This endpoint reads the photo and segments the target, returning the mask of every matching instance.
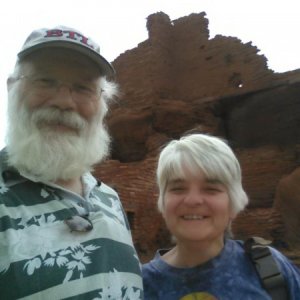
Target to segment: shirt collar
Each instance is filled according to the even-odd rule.
[[[23,181],[24,179],[24,177],[20,175],[20,174],[17,169],[12,166],[9,165],[8,160],[8,156],[7,149],[5,148],[0,151],[0,180],[4,183],[14,182],[19,181]]]
[[[14,167],[9,165],[8,162],[8,156],[7,149],[5,148],[0,151],[0,179],[3,183],[12,185],[13,184],[24,181],[25,180],[30,180],[30,177],[29,179],[21,175],[18,170]],[[92,189],[93,189],[97,186],[101,186],[101,182],[96,180],[96,178],[89,172],[88,172],[82,175],[82,181],[84,185],[85,196],[86,195],[88,195]]]

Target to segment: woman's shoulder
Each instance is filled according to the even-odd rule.
[[[157,250],[154,256],[151,260],[146,263],[145,262],[142,266],[142,271],[145,273],[153,272],[163,270],[165,267],[166,269],[166,263],[162,260],[161,256],[165,253],[169,251],[169,249],[160,249],[158,250]]]

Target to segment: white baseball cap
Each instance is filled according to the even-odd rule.
[[[99,67],[103,75],[110,76],[115,76],[115,71],[113,67],[104,57],[100,55],[100,47],[88,37],[84,36],[82,33],[75,29],[63,26],[58,26],[51,29],[44,28],[33,31],[28,37],[23,45],[21,51],[17,54],[20,59],[37,50],[52,47],[66,48],[72,50],[77,51],[93,60]]]

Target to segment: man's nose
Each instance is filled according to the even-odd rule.
[[[60,109],[65,110],[71,110],[75,109],[76,105],[76,104],[73,98],[72,92],[72,88],[69,84],[65,83],[59,83],[56,88],[56,91],[49,102],[49,105],[54,106]]]

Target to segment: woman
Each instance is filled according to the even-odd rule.
[[[157,171],[157,180],[159,188],[158,208],[162,214],[168,228],[176,241],[175,247],[169,250],[159,250],[153,260],[143,266],[143,272],[145,295],[145,299],[181,300],[194,299],[221,299],[229,300],[236,299],[250,300],[271,299],[267,292],[262,286],[259,278],[251,261],[245,253],[242,242],[233,240],[229,238],[231,222],[248,203],[248,198],[242,186],[240,166],[236,157],[228,145],[218,138],[202,134],[193,134],[171,142],[166,146],[160,154]],[[291,299],[300,299],[300,271],[279,252],[271,248],[272,254],[275,258],[286,281]]]

